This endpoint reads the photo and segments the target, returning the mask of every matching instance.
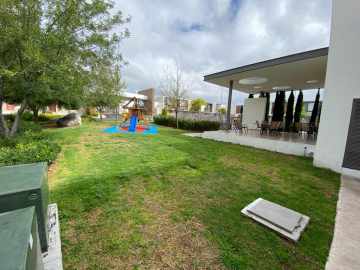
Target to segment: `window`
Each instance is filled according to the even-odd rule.
[[[307,112],[312,112],[314,107],[314,103],[308,103],[307,106]]]

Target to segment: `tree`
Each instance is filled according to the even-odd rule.
[[[291,127],[292,127],[294,112],[294,94],[292,90],[291,93],[288,99],[286,114],[285,121],[285,131],[289,132]]]
[[[285,104],[285,91],[279,91],[276,96],[272,120],[274,121],[278,121],[282,122],[283,121]]]
[[[315,101],[312,112],[310,120],[310,124],[314,125],[315,127],[316,120],[318,116],[319,112],[320,96],[320,88],[317,93]]]
[[[227,111],[226,108],[222,107],[218,109],[218,113],[221,115],[225,115]]]
[[[265,118],[264,118],[267,123],[269,121],[269,117],[270,103],[270,93],[267,92],[266,95],[266,103],[265,114]]]
[[[176,63],[172,71],[169,67],[165,68],[161,82],[159,87],[162,93],[168,100],[170,108],[175,109],[176,126],[179,127],[178,120],[178,114],[181,105],[181,101],[185,99],[187,92],[187,87],[183,75],[183,73],[178,63]]]
[[[96,108],[100,115],[100,119],[102,119],[102,116],[106,109],[113,109],[120,105],[119,104],[121,100],[121,91],[125,88],[125,84],[121,80],[119,67],[117,66],[113,69],[108,66],[101,65],[94,68],[92,74],[93,80],[89,86],[86,99],[88,106]]]
[[[0,110],[0,134],[9,138],[17,133],[20,118],[25,109],[30,108],[36,113],[42,107],[55,102],[65,106],[73,107],[81,104],[87,85],[92,81],[91,74],[92,67],[101,63],[103,64],[122,63],[122,57],[118,50],[118,44],[129,35],[128,31],[117,28],[115,33],[114,28],[127,23],[129,19],[124,19],[121,12],[112,12],[113,4],[107,0],[30,0],[26,1],[18,0],[1,0],[0,5],[0,75],[0,103],[9,102],[21,104],[20,108],[11,127],[8,126]]]
[[[299,123],[300,123],[301,116],[303,105],[303,94],[301,90],[300,91],[297,100],[295,108],[294,119],[294,130],[297,131]]]
[[[194,112],[200,112],[203,105],[204,107],[207,103],[204,99],[200,98],[196,98],[198,99],[194,99],[191,103],[191,111]]]

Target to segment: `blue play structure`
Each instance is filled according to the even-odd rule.
[[[133,97],[123,108],[128,110],[130,114],[126,114],[124,122],[118,126],[113,126],[109,128],[104,129],[104,132],[111,134],[122,133],[128,133],[145,134],[143,135],[152,134],[157,134],[158,132],[156,126],[148,125],[143,115],[144,107],[136,97]],[[144,123],[139,125],[139,120],[140,120]],[[132,102],[132,106],[128,105]]]
[[[130,130],[125,130],[117,126],[113,126],[105,129],[103,130],[105,133],[112,134],[126,134],[130,133],[135,134],[152,135],[158,134],[158,131],[156,126],[154,125],[149,125],[147,129],[146,129],[141,132],[137,131],[133,132],[128,131]]]
[[[138,120],[137,116],[133,115],[132,114],[130,121],[130,125],[128,131],[131,132],[135,132],[136,130],[136,128]]]

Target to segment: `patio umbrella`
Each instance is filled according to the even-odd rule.
[[[285,127],[285,131],[289,132],[293,122],[294,110],[294,94],[292,90],[291,93],[288,99],[286,114]]]
[[[300,92],[298,96],[295,108],[294,119],[294,124],[300,123],[301,114],[303,105],[303,94],[301,90],[300,91]],[[297,128],[295,125],[295,129]]]
[[[316,97],[314,105],[311,116],[310,120],[310,124],[314,127],[315,125],[319,110],[320,96],[320,89],[319,89],[317,94]]]

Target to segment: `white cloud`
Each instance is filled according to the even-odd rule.
[[[213,102],[226,102],[226,96],[227,90],[203,82],[203,75],[214,72],[296,52],[328,46],[329,40],[330,19],[331,7],[328,0],[308,0],[304,1],[288,0],[189,0],[176,1],[155,0],[116,0],[117,7],[125,13],[131,15],[132,20],[129,26],[131,37],[122,44],[121,49],[124,57],[130,64],[123,69],[123,74],[130,91],[151,87],[158,87],[161,74],[165,66],[177,61],[181,64],[186,76],[192,83],[192,91],[188,94],[195,97],[201,96]],[[241,102],[243,96],[238,93],[234,94],[235,103]]]

